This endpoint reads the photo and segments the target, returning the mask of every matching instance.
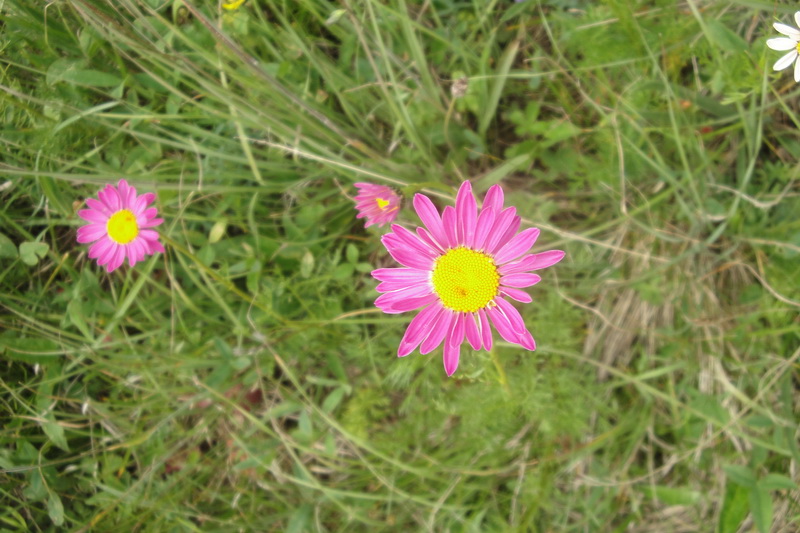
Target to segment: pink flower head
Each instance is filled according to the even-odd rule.
[[[387,223],[391,223],[396,218],[399,211],[400,202],[400,198],[390,187],[366,183],[354,183],[359,190],[359,194],[355,197],[356,203],[356,208],[359,212],[356,218],[367,218],[366,228],[375,223],[380,227]]]
[[[164,252],[157,232],[149,228],[163,224],[163,219],[156,217],[158,210],[154,207],[146,207],[155,200],[155,193],[146,193],[137,197],[136,189],[128,184],[124,179],[120,179],[117,187],[108,185],[98,192],[99,201],[89,197],[86,201],[89,209],[79,210],[78,216],[90,223],[79,228],[77,234],[77,242],[82,243],[93,242],[88,251],[89,258],[96,258],[99,266],[105,265],[108,273],[120,267],[127,257],[130,266],[157,252]]]
[[[528,272],[551,266],[564,258],[564,251],[553,250],[534,254],[526,254],[540,233],[537,228],[529,228],[517,234],[521,221],[514,207],[503,208],[504,195],[501,186],[495,185],[489,189],[479,211],[469,182],[464,182],[458,192],[455,208],[447,205],[441,216],[429,198],[421,194],[415,194],[413,204],[425,227],[419,227],[413,232],[400,225],[392,225],[392,231],[381,238],[389,254],[405,268],[385,268],[374,270],[372,276],[382,282],[376,287],[381,294],[374,303],[385,313],[395,314],[422,308],[409,325],[399,345],[398,356],[406,356],[419,346],[422,354],[430,353],[444,341],[443,361],[447,376],[451,375],[457,370],[461,345],[465,338],[473,348],[490,350],[493,342],[490,321],[504,340],[534,351],[535,343],[520,314],[507,299],[528,303],[532,301],[531,296],[519,289],[537,284],[541,278]]]

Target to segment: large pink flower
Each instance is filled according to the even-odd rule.
[[[157,211],[155,207],[146,207],[155,200],[155,193],[147,193],[137,196],[136,189],[128,184],[124,179],[120,179],[117,187],[108,185],[98,193],[99,201],[92,198],[86,200],[89,209],[80,210],[77,215],[90,223],[79,228],[77,234],[77,241],[81,243],[94,242],[89,248],[88,257],[97,259],[98,265],[105,265],[108,273],[120,267],[127,257],[130,266],[158,252],[165,252],[159,240],[159,234],[154,230],[148,229],[162,224],[164,219],[156,218]]]
[[[356,207],[359,213],[356,218],[366,218],[367,220],[365,227],[376,224],[380,227],[387,223],[391,223],[398,215],[400,204],[400,197],[390,188],[385,186],[361,182],[354,185],[359,189],[359,194],[355,197]]]
[[[374,303],[384,312],[394,314],[423,308],[409,325],[399,345],[398,356],[406,356],[419,346],[422,354],[430,353],[444,341],[444,368],[449,377],[458,367],[461,343],[466,339],[474,350],[491,349],[493,343],[490,321],[504,340],[534,351],[535,343],[519,313],[507,298],[527,303],[532,301],[531,296],[519,289],[537,284],[541,278],[528,272],[548,267],[560,261],[566,253],[556,250],[527,254],[540,232],[534,227],[517,233],[521,220],[514,207],[503,208],[504,195],[501,187],[497,185],[490,187],[479,212],[469,182],[464,182],[458,192],[455,208],[446,206],[441,217],[429,198],[421,194],[415,195],[413,204],[425,227],[419,227],[413,232],[400,225],[392,225],[392,231],[381,238],[388,252],[405,268],[385,268],[374,270],[371,275],[382,282],[376,287],[381,294]]]

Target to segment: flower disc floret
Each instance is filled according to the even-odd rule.
[[[129,209],[124,209],[117,212],[108,219],[107,227],[108,236],[115,242],[122,245],[127,244],[134,240],[138,236],[139,230],[135,216]]]
[[[500,277],[492,257],[478,251],[461,246],[448,251],[443,255],[436,259],[431,278],[435,293],[440,297],[443,306],[454,311],[471,313],[483,308],[497,295]]]

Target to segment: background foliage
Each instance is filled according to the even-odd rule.
[[[292,531],[797,531],[798,524],[798,358],[800,354],[800,207],[797,87],[789,74],[770,71],[778,55],[764,46],[775,20],[790,22],[795,6],[756,1],[717,2],[648,0],[408,1],[249,0],[231,11],[212,1],[153,0],[0,0],[0,418],[0,526],[1,530]],[[546,274],[523,313],[540,346],[534,353],[500,343],[503,377],[485,352],[464,351],[457,375],[446,379],[438,352],[396,360],[396,347],[410,316],[382,315],[374,306],[373,268],[390,264],[375,231],[354,220],[353,181],[392,184],[408,196],[423,188],[445,206],[465,178],[480,192],[500,182],[527,224],[542,228],[539,249],[564,248],[568,258]],[[89,260],[74,236],[83,199],[120,177],[157,196],[167,254],[108,275]],[[402,223],[417,224],[413,211],[404,211]]]

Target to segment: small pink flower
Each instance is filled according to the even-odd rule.
[[[400,198],[390,187],[366,183],[354,183],[359,190],[359,194],[355,197],[356,203],[356,208],[359,212],[356,218],[367,218],[366,228],[375,223],[380,227],[395,220],[399,211],[400,202]]]
[[[392,231],[381,238],[389,254],[405,268],[385,268],[374,270],[371,274],[381,282],[376,289],[383,294],[374,302],[384,313],[395,314],[423,308],[409,325],[398,347],[398,357],[406,356],[419,346],[422,354],[430,353],[444,341],[443,363],[448,377],[455,372],[459,362],[460,348],[465,338],[473,348],[490,350],[493,342],[490,321],[503,339],[533,351],[535,343],[520,314],[508,299],[528,303],[533,300],[527,293],[519,289],[537,284],[541,278],[528,272],[548,267],[560,261],[566,253],[554,250],[533,254],[526,254],[538,237],[539,230],[531,227],[517,234],[521,221],[514,207],[503,208],[504,197],[502,188],[496,184],[490,188],[479,211],[469,182],[464,182],[458,192],[455,208],[447,205],[441,216],[429,198],[421,194],[416,195],[412,203],[426,228],[419,227],[413,232],[400,225],[392,225]]]
[[[163,219],[156,217],[158,210],[154,207],[146,207],[155,200],[155,193],[146,193],[137,197],[136,189],[128,184],[124,179],[120,179],[117,188],[110,184],[98,192],[99,201],[92,198],[85,200],[90,209],[79,210],[78,216],[90,223],[79,228],[77,234],[77,242],[82,243],[94,243],[89,248],[88,257],[96,260],[99,266],[105,265],[108,273],[120,267],[127,257],[130,266],[145,259],[145,256],[164,251],[157,232],[149,228],[163,224]]]

